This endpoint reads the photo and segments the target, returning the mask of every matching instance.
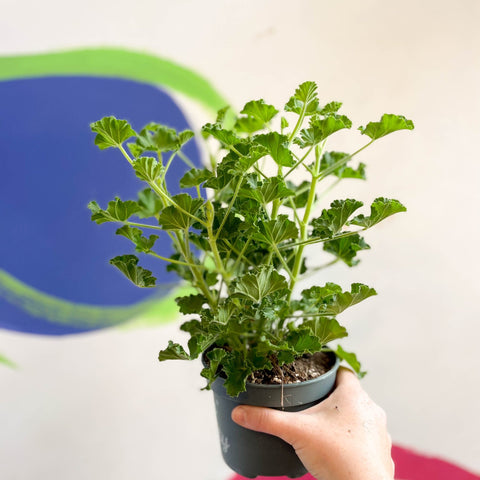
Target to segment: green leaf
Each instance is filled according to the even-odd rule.
[[[244,107],[240,113],[244,114],[259,120],[262,124],[266,124],[270,122],[275,116],[279,111],[273,106],[265,103],[263,99],[258,100],[253,100],[247,103]]]
[[[332,254],[345,263],[350,267],[352,267],[358,264],[359,260],[355,258],[358,251],[370,249],[370,247],[364,240],[364,238],[357,234],[331,240],[324,243],[323,250]]]
[[[277,132],[271,132],[267,134],[257,135],[253,138],[254,142],[266,148],[269,154],[278,165],[283,166],[293,166],[295,162],[292,154],[288,147],[288,138],[286,135],[282,135]]]
[[[140,208],[136,201],[128,200],[123,202],[118,196],[114,200],[109,202],[106,210],[102,210],[95,201],[90,202],[87,207],[92,211],[91,220],[96,222],[98,225],[106,222],[122,222],[127,221],[130,217],[138,212]]]
[[[412,121],[405,118],[404,116],[391,114],[384,114],[379,122],[369,122],[366,127],[359,127],[360,132],[374,140],[375,140],[387,135],[396,131],[405,129],[410,130],[414,130],[414,125]]]
[[[202,370],[201,375],[207,379],[208,383],[205,389],[209,389],[211,385],[217,376],[217,371],[222,363],[223,359],[226,357],[227,353],[224,349],[219,348],[215,348],[206,354],[209,362],[208,366]]]
[[[314,82],[306,81],[297,88],[294,95],[289,100],[285,106],[285,111],[292,112],[300,115],[303,110],[306,115],[312,115],[318,111],[318,100],[316,91],[318,86]]]
[[[169,341],[167,348],[159,352],[158,360],[161,361],[176,359],[179,360],[190,360],[190,355],[187,354],[182,346],[176,343]]]
[[[256,303],[260,303],[263,298],[277,291],[289,288],[285,278],[276,271],[270,266],[264,265],[252,272],[250,272],[239,277],[234,284],[233,293],[236,297],[246,298]]]
[[[301,208],[305,207],[308,201],[310,190],[311,183],[305,180],[301,184],[297,186],[292,181],[287,181],[286,185],[290,190],[294,191],[295,196],[294,200],[294,204],[296,208]],[[291,205],[287,202],[285,206],[290,207]],[[315,198],[316,200],[316,195]]]
[[[346,352],[339,344],[335,353],[342,360],[346,361],[352,368],[359,378],[363,378],[367,372],[361,370],[361,365],[354,353]]]
[[[201,294],[190,294],[192,295],[179,297],[175,298],[176,303],[179,307],[180,312],[184,314],[188,314],[199,313],[205,303],[208,303],[206,297]]]
[[[152,137],[152,142],[156,150],[163,152],[168,151],[173,151],[179,149],[179,139],[176,130],[163,125],[157,125]]]
[[[316,336],[312,334],[310,329],[300,329],[298,330],[294,330],[289,332],[285,338],[289,346],[294,350],[297,355],[301,355],[307,353],[314,353],[320,351],[323,345],[321,344],[319,340]]]
[[[120,147],[124,141],[136,135],[135,131],[131,127],[128,121],[117,119],[113,116],[105,117],[100,120],[95,122],[90,125],[92,131],[97,134],[95,138],[95,143],[101,150],[111,147]]]
[[[263,205],[266,205],[271,202],[278,199],[283,199],[295,195],[294,191],[288,188],[283,179],[276,177],[271,177],[266,179],[262,182],[258,183],[255,175],[248,179],[247,180],[247,185],[241,189],[240,196],[254,199]]]
[[[179,184],[181,188],[188,188],[198,186],[208,179],[213,177],[213,173],[209,170],[205,168],[199,169],[193,168],[186,172],[184,176],[180,180]]]
[[[322,346],[332,341],[348,336],[346,328],[340,325],[338,321],[334,318],[319,318],[315,319],[309,320],[303,322],[302,327],[308,327],[314,335],[318,340]]]
[[[150,157],[139,157],[133,162],[133,166],[136,176],[140,179],[149,182],[155,182],[164,170],[163,166],[154,158]]]
[[[178,134],[178,149],[179,149],[186,143],[191,139],[194,137],[194,132],[190,130],[184,130]]]
[[[210,135],[215,138],[220,142],[228,147],[241,143],[241,138],[236,135],[233,131],[224,129],[220,125],[216,124],[212,124],[208,123],[202,127],[202,131],[206,136]]]
[[[342,104],[341,102],[332,101],[324,106],[320,111],[319,114],[325,116],[329,115],[336,114],[340,108],[341,108]]]
[[[355,283],[351,285],[351,291],[342,292],[342,288],[334,283],[327,283],[324,287],[316,286],[310,288],[302,291],[302,299],[299,306],[307,313],[317,313],[328,316],[336,316],[348,308],[376,294],[374,289],[359,283]]]
[[[137,265],[139,260],[135,255],[124,255],[122,256],[118,256],[110,260],[110,263],[115,266],[129,279],[136,285],[139,287],[146,288],[154,287],[156,279],[151,272]]]
[[[338,293],[325,304],[324,313],[330,315],[337,315],[352,306],[357,304],[366,299],[377,294],[374,289],[363,284],[357,283],[353,283],[351,286],[351,291]]]
[[[359,163],[357,168],[355,169],[346,165],[351,159],[350,155],[342,152],[333,152],[325,152],[321,160],[321,165],[320,172],[330,169],[337,164],[339,165],[329,173],[340,179],[345,178],[356,178],[366,180],[365,171],[365,164]]]
[[[130,147],[131,151],[136,153],[137,156],[146,151],[162,152],[179,150],[182,146],[194,136],[193,131],[187,130],[177,134],[176,130],[167,126],[151,122],[145,126],[137,136],[135,147]]]
[[[390,216],[397,213],[406,211],[406,207],[397,200],[380,197],[375,199],[371,206],[371,211],[370,216],[367,217],[362,214],[357,216],[348,223],[351,225],[355,225],[367,228],[371,227]]]
[[[300,136],[294,139],[294,142],[302,148],[316,145],[323,141],[331,135],[339,130],[352,127],[352,122],[347,117],[342,115],[331,114],[323,118],[317,115],[311,118],[310,127],[300,131]]]
[[[138,193],[138,201],[137,203],[140,208],[136,215],[141,218],[145,218],[154,217],[158,215],[163,207],[163,202],[154,191],[149,188],[147,188]]]
[[[237,118],[236,122],[234,126],[235,131],[239,133],[244,133],[251,134],[265,128],[265,124],[260,120],[256,118],[247,116]]]
[[[136,143],[127,143],[127,146],[130,151],[131,155],[136,158],[137,157],[139,157],[144,151],[144,150],[141,146]]]
[[[297,238],[299,234],[298,229],[295,223],[289,219],[287,215],[280,215],[276,218],[259,224],[259,231],[254,237],[271,245],[277,245],[280,243],[289,239]]]
[[[233,397],[237,397],[241,392],[246,390],[246,380],[251,371],[246,365],[245,361],[240,353],[235,351],[232,351],[222,359],[223,365],[223,370],[226,375],[226,379],[224,383],[227,394]]]
[[[159,237],[156,235],[150,235],[149,238],[144,237],[141,230],[137,228],[133,228],[127,225],[125,225],[115,231],[117,235],[121,235],[131,240],[136,246],[136,251],[146,253],[150,252],[154,245],[156,241]]]
[[[316,237],[325,238],[331,238],[341,232],[342,228],[347,224],[348,220],[356,210],[363,206],[363,202],[352,199],[347,199],[345,200],[336,200],[332,202],[329,209],[324,209],[320,217],[313,219],[311,223],[313,227],[312,235]]]
[[[285,119],[287,118],[281,117],[281,128],[282,130],[288,127],[289,125],[288,121]]]
[[[187,229],[196,221],[191,217],[196,215],[196,214],[204,202],[198,198],[195,199],[185,193],[173,196],[172,198],[176,205],[172,205],[164,208],[159,217],[159,224],[166,230],[182,230]]]

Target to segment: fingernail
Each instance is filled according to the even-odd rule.
[[[242,407],[237,407],[233,410],[232,414],[232,418],[234,422],[239,424],[241,425],[245,425],[246,421],[246,412],[244,408]]]

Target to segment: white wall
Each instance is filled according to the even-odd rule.
[[[351,183],[337,190],[333,196],[355,195],[366,201],[382,195],[398,198],[409,207],[408,214],[399,215],[366,235],[373,249],[363,255],[363,263],[353,271],[339,266],[327,279],[346,283],[361,281],[376,287],[380,294],[343,317],[352,334],[346,345],[357,351],[370,373],[364,382],[371,395],[386,408],[394,441],[454,460],[480,472],[478,341],[480,331],[478,229],[480,162],[477,147],[480,130],[480,4],[477,0],[387,2],[379,0],[326,2],[322,1],[194,0],[125,2],[121,0],[69,2],[51,0],[22,2],[2,0],[0,22],[0,54],[29,53],[69,47],[113,45],[146,50],[175,60],[204,74],[239,108],[249,99],[262,97],[275,104],[285,102],[297,84],[309,78],[318,82],[321,99],[344,101],[344,110],[357,125],[379,118],[383,112],[401,113],[414,120],[416,131],[395,133],[364,154],[369,180],[366,184]],[[22,367],[17,372],[0,367],[0,476],[8,480],[110,478],[118,480],[166,478],[213,480],[227,477],[218,451],[211,395],[200,391],[199,364],[156,364],[157,350],[177,331],[175,326],[138,330],[116,330],[62,339],[55,339],[0,332],[0,348]],[[182,100],[187,114],[197,122],[207,119],[190,101]]]

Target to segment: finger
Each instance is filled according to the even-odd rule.
[[[279,437],[291,444],[295,442],[297,435],[297,422],[292,419],[295,413],[289,412],[284,412],[268,408],[250,406],[242,405],[234,409],[232,413],[232,418],[234,422],[244,427],[249,429],[274,435]]]
[[[346,389],[355,390],[359,390],[362,388],[359,380],[357,376],[354,372],[349,369],[341,366],[338,370],[336,380],[336,389],[338,388],[348,390]]]

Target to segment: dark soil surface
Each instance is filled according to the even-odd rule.
[[[248,379],[248,383],[263,384],[287,384],[298,383],[316,378],[330,370],[334,363],[334,356],[320,352],[312,355],[305,355],[292,363],[280,367],[276,366],[271,370],[263,370],[254,372]]]

